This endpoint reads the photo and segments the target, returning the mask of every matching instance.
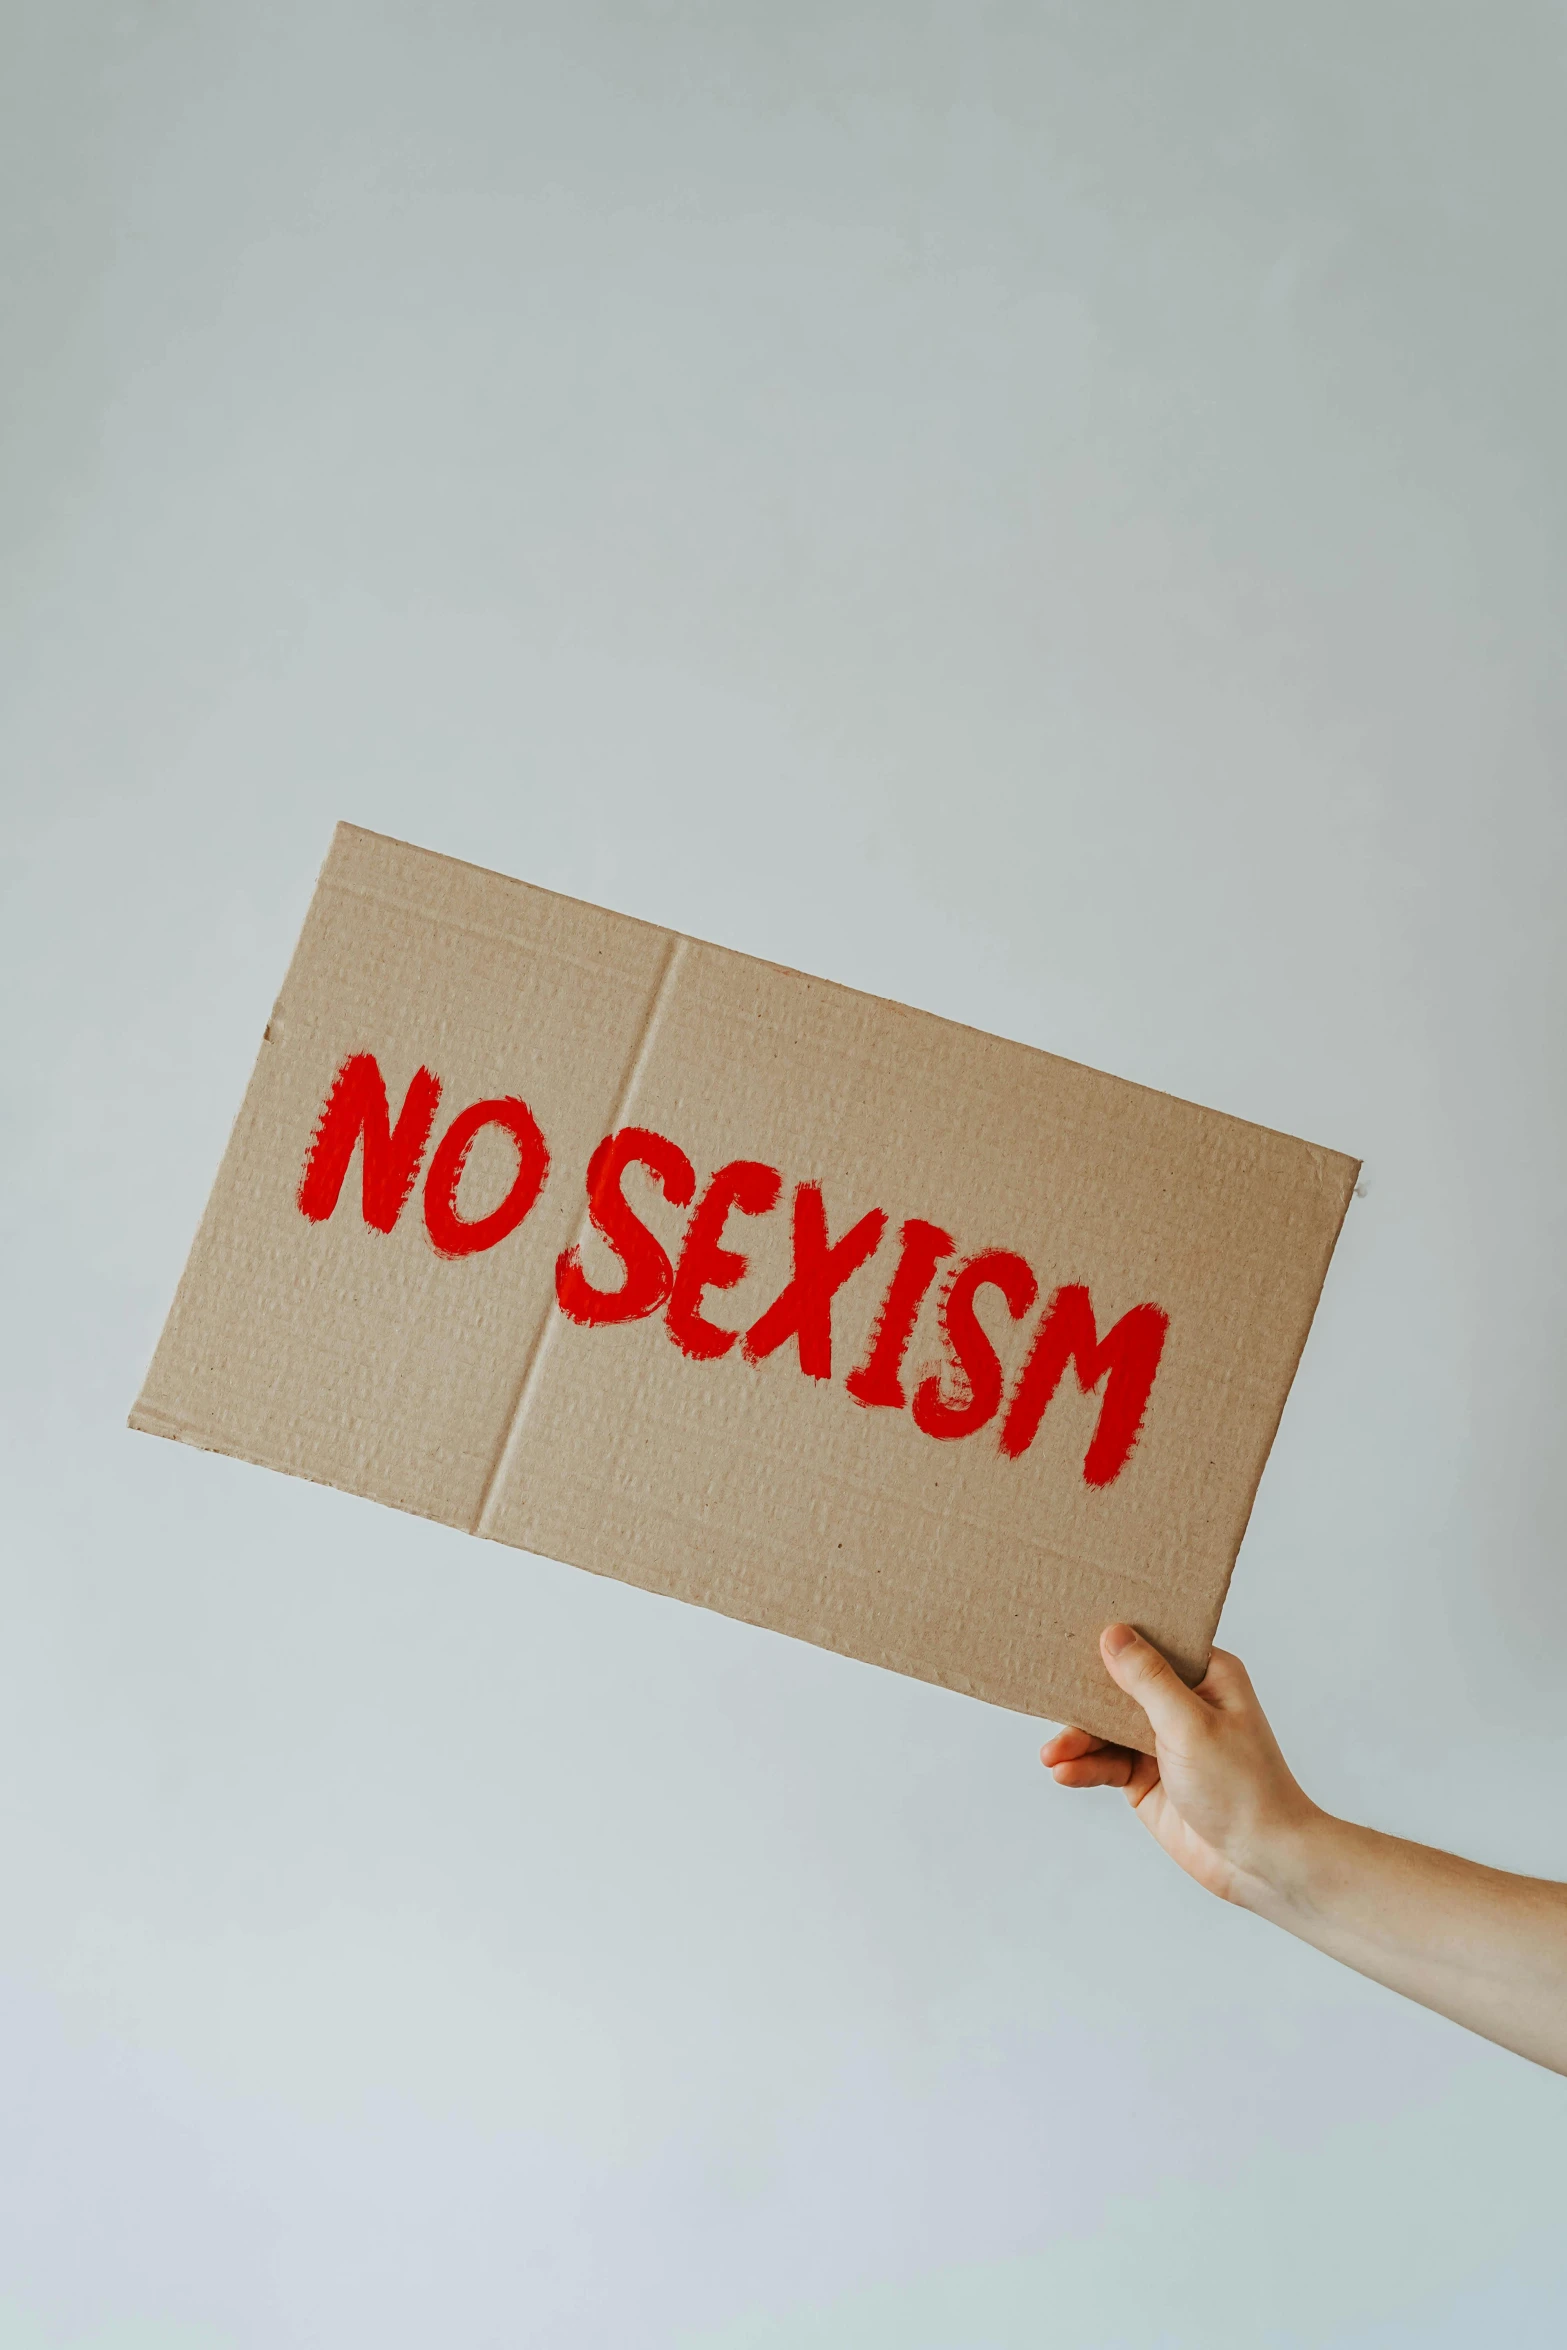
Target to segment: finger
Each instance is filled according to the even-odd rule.
[[[1140,1758],[1125,1749],[1108,1747],[1097,1753],[1053,1765],[1052,1775],[1058,1785],[1069,1788],[1114,1787],[1122,1788],[1127,1785]]]
[[[1164,1656],[1129,1624],[1119,1623],[1107,1627],[1101,1638],[1101,1653],[1114,1681],[1144,1710],[1157,1737],[1171,1735],[1203,1710],[1202,1703],[1176,1673]]]
[[[1041,1749],[1041,1760],[1048,1765],[1077,1758],[1102,1748],[1107,1742],[1079,1727],[1066,1727],[1059,1732]]]
[[[1256,1705],[1255,1692],[1246,1668],[1240,1659],[1229,1652],[1216,1649],[1211,1653],[1207,1670],[1198,1687],[1198,1695],[1226,1711],[1237,1711]]]

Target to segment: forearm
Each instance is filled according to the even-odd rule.
[[[1365,1975],[1540,2064],[1567,2074],[1567,1886],[1515,1876],[1320,1814],[1282,1839],[1260,1872],[1250,1871],[1234,1890],[1238,1901]]]

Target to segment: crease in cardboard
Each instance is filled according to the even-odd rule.
[[[596,976],[608,974],[631,978],[608,960],[587,960],[515,934],[477,924],[449,912],[331,878],[324,880],[322,888],[334,895],[418,919],[435,928],[484,941],[555,963]],[[638,929],[655,933],[658,927],[631,917],[616,917]],[[554,900],[558,894],[538,889],[536,895]],[[518,884],[518,888],[532,890],[532,885]]]
[[[908,1493],[897,1495],[897,1506],[941,1528],[958,1527],[987,1538],[993,1529],[982,1514],[956,1504],[938,1505]],[[1104,1573],[1101,1562],[1086,1553],[1044,1541],[1025,1528],[1012,1530],[1009,1538],[1015,1545],[1087,1576],[1100,1577]],[[817,1466],[818,1482],[836,1487],[874,1506],[886,1500],[885,1489],[868,1479],[860,1479]],[[1145,1574],[1118,1562],[1116,1573],[1117,1584],[1131,1583],[1155,1593],[1163,1590],[1163,1580],[1156,1574]]]
[[[471,1531],[482,1538],[489,1535],[491,1514],[506,1481],[511,1459],[524,1429],[560,1320],[553,1291],[546,1299],[524,1359],[517,1395],[482,1494]],[[664,957],[639,1034],[631,1050],[604,1131],[612,1134],[624,1123],[626,1111],[636,1093],[691,943],[682,933],[668,933]],[[591,1220],[585,1200],[573,1238],[578,1247],[588,1236]]]
[[[931,1020],[974,1044],[1026,1053],[1098,1088],[1112,1102],[1128,1081],[1071,1057],[906,1004],[710,940],[669,932],[641,917],[594,908],[624,928],[680,940],[680,945],[818,992],[822,996],[850,999],[882,1019],[891,1013],[916,1025]],[[618,972],[618,966],[598,958],[586,960],[503,929],[492,928],[406,897],[331,877],[329,858],[322,872],[321,887],[340,896],[416,918],[436,927],[514,949],[598,976]],[[1319,1187],[1330,1179],[1330,1162],[1341,1155],[1249,1118],[1218,1112],[1165,1088],[1140,1086],[1137,1090],[1169,1111],[1194,1113],[1200,1119],[1312,1152]],[[564,910],[580,908],[581,901],[540,885],[502,876],[464,860],[446,859],[445,863],[488,884],[500,883],[530,900],[544,900]],[[877,1054],[857,1040],[817,1035],[812,1048],[880,1078],[883,1064]],[[751,1004],[746,1011],[746,1025],[765,1029],[789,1044],[799,1042],[799,1026]],[[337,833],[420,856],[430,854],[344,822]],[[990,1099],[1008,1103],[1012,1097],[1004,1080],[978,1087]]]
[[[361,888],[350,881],[327,879],[321,887],[336,898],[351,898],[361,905],[377,905],[390,914],[409,914],[417,921],[427,921],[433,931],[456,931],[458,938],[481,938],[494,947],[510,947],[512,954],[525,954],[561,966],[561,971],[586,971],[594,978],[631,978],[608,958],[588,961],[578,954],[568,954],[560,947],[546,947],[534,938],[520,938],[515,931],[493,931],[480,921],[468,921],[439,907],[418,906],[411,898],[394,898],[380,888]],[[637,919],[633,914],[616,914],[616,920],[658,936],[658,924]],[[530,881],[516,884],[538,898],[557,900],[557,891],[537,890]],[[675,934],[665,930],[665,939]],[[565,906],[572,900],[558,900]]]
[[[867,1640],[852,1595],[847,1608],[823,1608],[819,1590],[783,1620],[770,1599],[757,1563],[766,1558],[776,1571],[791,1563],[791,1548],[762,1525],[748,1535],[751,1571],[717,1596],[711,1549],[691,1549],[692,1518],[688,1509],[640,1492],[634,1497],[638,1523],[660,1523],[678,1538],[687,1558],[677,1594],[685,1603],[718,1608],[733,1620],[887,1670],[1040,1719],[1080,1719],[1085,1711],[1095,1716],[1101,1734],[1133,1745],[1147,1738],[1146,1723],[1135,1705],[1110,1683],[1092,1656],[1105,1686],[1074,1706],[1051,1713],[1034,1688],[1026,1699],[1000,1684],[1003,1676],[981,1670],[954,1670],[949,1662],[936,1663],[913,1642],[882,1632]],[[642,1560],[638,1544],[628,1543],[610,1566],[583,1554],[576,1562],[585,1570],[657,1595],[671,1589],[665,1577]],[[1070,1645],[1070,1626],[1059,1616],[1035,1623],[1029,1646]],[[593,1483],[568,1466],[556,1474],[590,1501],[602,1498]],[[1053,1695],[1071,1696],[1058,1670]]]
[[[838,1475],[818,1464],[814,1473],[820,1486],[839,1490],[874,1508],[893,1500],[899,1510],[930,1521],[939,1527],[955,1526],[989,1539],[994,1529],[976,1512],[956,1508],[949,1512],[909,1494],[890,1494],[885,1486]],[[635,1475],[625,1470],[595,1478],[568,1464],[555,1472],[586,1494],[612,1494],[619,1500],[634,1500],[638,1509],[658,1511],[675,1522],[682,1522],[687,1514],[683,1505],[666,1505],[651,1500],[638,1487]],[[1026,1529],[1012,1529],[1008,1540],[1016,1547],[1088,1581],[1105,1581],[1104,1563],[1088,1554],[1044,1541]],[[1159,1597],[1165,1591],[1164,1579],[1118,1563],[1113,1573],[1117,1589],[1129,1584]],[[767,1534],[750,1528],[746,1538],[754,1548],[767,1545]]]

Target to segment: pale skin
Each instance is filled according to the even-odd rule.
[[[1060,1786],[1122,1788],[1141,1822],[1176,1864],[1208,1891],[1268,1919],[1352,1968],[1534,2062],[1567,2075],[1567,1885],[1513,1875],[1335,1818],[1310,1801],[1289,1770],[1240,1659],[1215,1649],[1204,1679],[1193,1690],[1132,1626],[1115,1623],[1100,1639],[1106,1669],[1146,1713],[1157,1750],[1151,1757],[1068,1727],[1044,1745],[1041,1758]]]

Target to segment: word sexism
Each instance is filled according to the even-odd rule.
[[[1021,1321],[1039,1299],[1038,1277],[1020,1254],[994,1247],[960,1258],[956,1241],[939,1225],[914,1217],[898,1227],[896,1259],[862,1360],[843,1380],[849,1396],[864,1408],[910,1409],[916,1426],[936,1440],[965,1438],[1000,1416],[999,1449],[1010,1460],[1027,1452],[1069,1363],[1085,1396],[1104,1386],[1098,1421],[1082,1467],[1087,1485],[1102,1488],[1117,1479],[1136,1444],[1163,1349],[1169,1316],[1151,1302],[1134,1306],[1100,1339],[1087,1287],[1066,1283],[1048,1298],[1009,1399],[999,1358],[975,1310],[981,1291],[997,1291],[1013,1321]],[[802,1373],[822,1381],[832,1377],[833,1297],[881,1248],[889,1219],[873,1208],[833,1241],[819,1182],[801,1181],[792,1194],[792,1275],[783,1290],[743,1333],[713,1322],[703,1310],[707,1295],[735,1288],[748,1269],[745,1254],[724,1244],[730,1217],[764,1217],[777,1207],[784,1185],[779,1170],[757,1160],[735,1160],[715,1170],[700,1191],[692,1162],[675,1142],[649,1129],[629,1125],[603,1138],[585,1172],[589,1221],[621,1262],[625,1278],[611,1291],[591,1283],[574,1244],[556,1262],[559,1309],[580,1326],[618,1324],[662,1313],[669,1336],[689,1359],[712,1361],[736,1348],[753,1365],[794,1340]],[[296,1199],[304,1217],[319,1224],[334,1215],[356,1146],[361,1154],[361,1204],[365,1224],[383,1234],[393,1231],[419,1180],[442,1092],[440,1080],[422,1066],[411,1081],[395,1123],[376,1057],[356,1052],[335,1073],[308,1149]],[[422,1192],[425,1229],[438,1254],[457,1259],[493,1248],[519,1227],[544,1191],[551,1159],[539,1124],[521,1098],[506,1097],[473,1102],[448,1125],[429,1161]],[[511,1137],[518,1168],[504,1199],[484,1216],[464,1217],[456,1201],[463,1170],[477,1136],[491,1126]],[[692,1210],[675,1260],[625,1199],[621,1180],[632,1165],[646,1171],[673,1207]],[[949,1363],[905,1393],[902,1370],[921,1307],[944,1266],[936,1308]]]

